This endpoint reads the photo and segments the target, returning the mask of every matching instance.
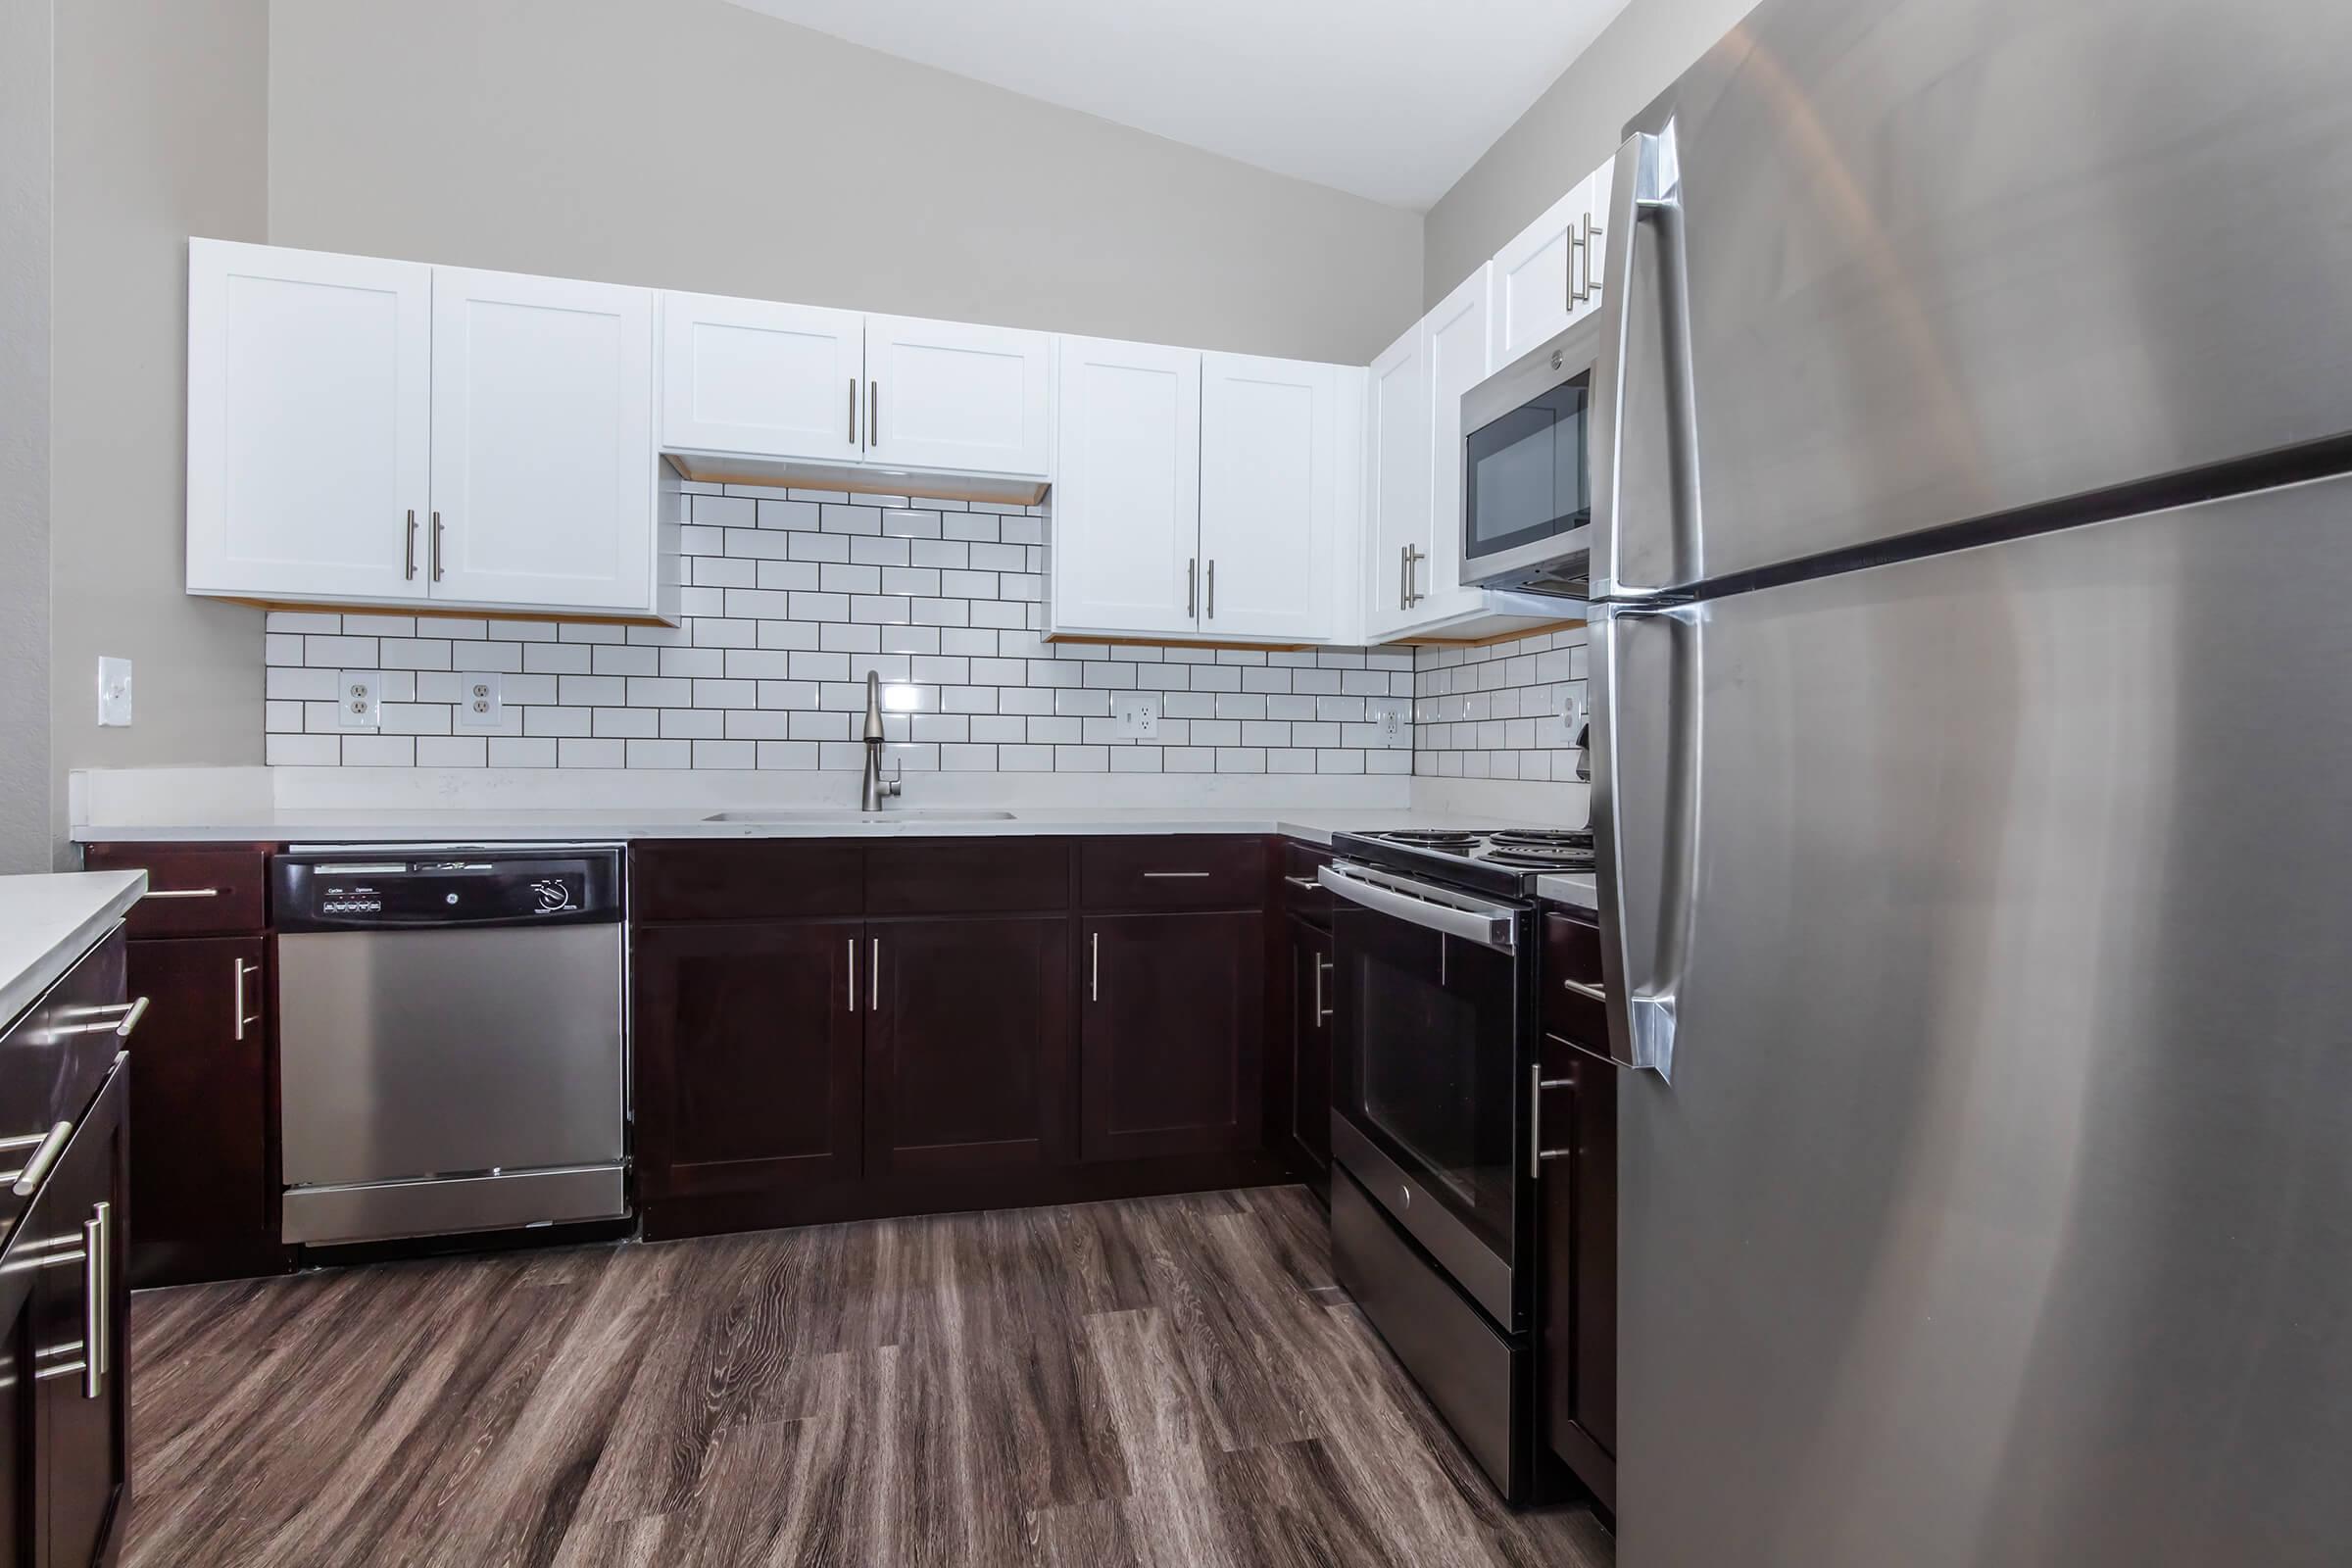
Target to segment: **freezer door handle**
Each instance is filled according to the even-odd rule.
[[[1674,123],[1657,132],[1633,134],[1617,150],[1608,221],[1593,233],[1615,233],[1592,286],[1603,318],[1593,379],[1592,437],[1590,449],[1592,526],[1590,597],[1624,602],[1659,599],[1703,575],[1695,406],[1688,291],[1687,238]],[[1662,364],[1637,380],[1657,387],[1643,396],[1653,415],[1662,402],[1666,484],[1662,493],[1646,483],[1628,508],[1626,502],[1627,363],[1637,307],[1655,310]],[[1658,521],[1668,536],[1645,550],[1629,551],[1620,523],[1629,514]],[[1636,284],[1639,258],[1655,254],[1656,299],[1641,299]],[[1661,574],[1655,586],[1627,580],[1630,555],[1642,564],[1635,569]]]
[[[1700,737],[1702,733],[1701,608],[1657,611],[1617,607],[1595,619],[1597,658],[1592,672],[1593,775],[1590,808],[1598,854],[1604,982],[1609,999],[1610,1057],[1622,1066],[1649,1069],[1671,1080],[1677,1024],[1677,997],[1690,950],[1698,870]]]

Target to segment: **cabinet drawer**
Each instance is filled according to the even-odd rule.
[[[201,847],[134,844],[91,844],[84,849],[84,867],[93,870],[142,869],[148,873],[148,891],[126,915],[125,933],[132,938],[260,933],[268,924],[266,899],[268,845]]]
[[[1541,980],[1544,996],[1544,1025],[1547,1032],[1605,1054],[1608,1047],[1608,1027],[1605,1006],[1601,1002],[1573,988],[1580,985],[1599,989],[1604,983],[1599,932],[1594,922],[1548,910],[1544,917],[1544,960]]]
[[[1280,897],[1287,911],[1326,927],[1330,923],[1332,896],[1316,879],[1318,870],[1334,858],[1329,850],[1285,840],[1282,846]]]
[[[1067,909],[1069,903],[1069,841],[1056,839],[1015,837],[914,840],[876,844],[867,850],[865,910],[874,915],[973,913]]]
[[[862,906],[862,848],[855,843],[827,840],[648,841],[631,850],[629,897],[633,920],[677,922],[859,913]]]
[[[1090,840],[1083,848],[1082,894],[1086,907],[1154,909],[1263,906],[1266,866],[1265,841],[1256,837],[1171,835]]]

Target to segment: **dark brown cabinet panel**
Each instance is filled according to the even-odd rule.
[[[632,847],[629,861],[631,918],[640,921],[747,920],[858,914],[862,908],[863,848],[852,841],[773,840],[690,840],[648,842]]]
[[[1333,940],[1329,932],[1295,914],[1285,921],[1286,1005],[1268,1078],[1268,1099],[1279,1152],[1290,1166],[1319,1192],[1328,1193],[1330,1154],[1331,989],[1333,984]]]
[[[127,1320],[125,1072],[118,1069],[78,1126],[27,1212],[8,1261],[30,1273],[29,1316],[32,1373],[31,1559],[50,1568],[87,1568],[107,1552],[128,1491]]]
[[[1070,841],[1031,837],[909,839],[873,845],[867,852],[865,911],[877,916],[1064,910],[1070,903]]]
[[[1266,840],[1254,837],[1197,835],[1141,835],[1088,840],[1082,848],[1082,898],[1085,908],[1182,909],[1261,907],[1264,903],[1269,852]]]
[[[1544,1435],[1552,1450],[1609,1506],[1614,1507],[1617,1392],[1617,1068],[1553,1037],[1544,1041],[1545,1077],[1559,1086],[1544,1090],[1543,1120],[1545,1147],[1569,1152],[1544,1162],[1541,1193],[1543,1272],[1539,1355]]]
[[[767,921],[758,923],[642,929],[636,934],[634,962],[640,1188],[649,1200],[742,1192],[775,1192],[808,1185],[857,1181],[862,1170],[862,1034],[871,979],[861,921]]]
[[[140,1223],[130,1256],[131,1281],[138,1288],[282,1271],[287,1256],[279,1244],[268,1008],[272,990],[265,937],[133,941],[127,945],[127,979],[131,994],[149,997],[151,1005],[131,1043],[130,1122],[135,1134],[129,1186]]]
[[[869,1173],[876,1177],[922,1177],[1057,1163],[1066,1156],[1069,1110],[1069,920],[1060,914],[1036,918],[968,918],[877,923],[867,926],[869,957],[879,982],[866,1025]]]
[[[1233,1152],[1258,1147],[1262,1136],[1261,1051],[1265,1014],[1263,923],[1257,911],[1100,917],[1089,918],[1081,959],[1082,1061],[1082,1153],[1090,1160]]]
[[[266,888],[268,845],[179,845],[123,843],[85,845],[82,863],[89,870],[144,869],[148,875],[148,891],[125,916],[125,933],[132,938],[258,933],[268,925]]]

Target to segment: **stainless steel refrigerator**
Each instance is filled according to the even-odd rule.
[[[1619,1513],[1625,1568],[2341,1563],[2352,1559],[2352,6],[2269,0],[2216,7],[2174,0],[1769,0],[1631,125],[1616,168],[1592,428],[1593,792],[1614,1040],[1622,1075]]]

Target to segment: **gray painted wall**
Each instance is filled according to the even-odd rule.
[[[1435,304],[1617,148],[1623,125],[1745,16],[1756,0],[1632,0],[1626,9],[1430,211],[1424,226],[1422,264],[1424,311]]]
[[[266,236],[267,0],[111,0],[58,7],[56,95],[56,243],[53,298],[51,729],[55,768],[261,762],[261,612],[184,594],[185,236],[194,233],[257,240]],[[135,725],[103,731],[95,723],[95,659],[104,652],[135,661]],[[60,776],[50,810],[61,841],[66,793]]]
[[[1273,174],[1115,124],[841,42],[716,0],[279,0],[271,9],[270,239],[283,244],[1363,364],[1420,312],[1422,241],[1419,216]]]
[[[50,476],[49,444],[53,15],[53,0],[0,0],[0,874],[49,869],[50,774],[48,673]]]

